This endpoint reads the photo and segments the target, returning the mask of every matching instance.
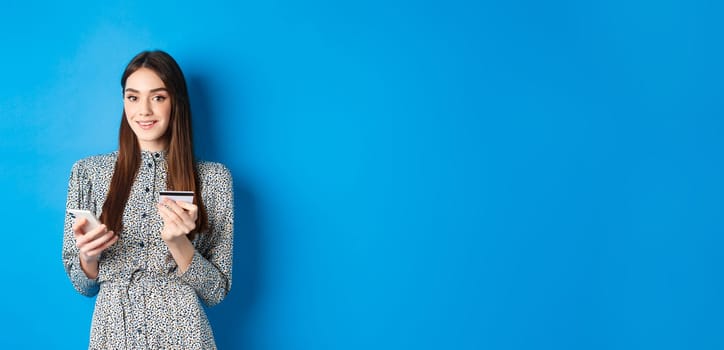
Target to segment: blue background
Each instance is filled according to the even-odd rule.
[[[78,349],[86,347],[93,301],[76,293],[65,276],[60,257],[67,178],[74,160],[114,150],[122,104],[119,80],[125,64],[140,50],[158,48],[171,52],[183,68],[191,89],[198,156],[227,164],[234,174],[237,215],[233,289],[225,301],[208,312],[221,349],[721,349],[724,345],[722,262],[724,182],[722,6],[714,1],[446,1],[376,0],[359,2],[274,0],[257,2],[177,1],[42,2],[5,0],[0,13],[0,181],[3,185],[3,258],[0,347]]]

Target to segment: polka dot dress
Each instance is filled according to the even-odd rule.
[[[199,162],[197,168],[201,183],[201,190],[209,221],[209,231],[197,235],[193,242],[196,250],[189,268],[182,274],[178,273],[176,264],[160,235],[163,224],[155,206],[159,199],[158,192],[166,189],[167,168],[165,152],[143,152],[142,161],[123,214],[123,230],[118,241],[101,255],[99,262],[99,274],[97,279],[89,279],[79,266],[79,254],[71,228],[73,220],[66,214],[62,256],[66,272],[76,290],[85,296],[97,296],[92,320],[89,349],[216,349],[212,331],[201,303],[212,306],[222,301],[231,287],[232,248],[233,244],[233,192],[232,179],[229,170],[219,163]],[[87,209],[99,216],[106,197],[118,154],[113,153],[85,158],[75,163],[72,169],[68,186],[67,209]]]

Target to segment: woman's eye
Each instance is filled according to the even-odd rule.
[[[128,96],[126,97],[129,101],[134,102],[138,99],[137,98],[136,96]]]
[[[164,96],[154,96],[153,100],[157,102],[162,102],[167,98]]]

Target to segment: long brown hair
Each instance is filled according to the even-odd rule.
[[[128,77],[140,68],[147,68],[153,70],[163,82],[170,96],[172,105],[169,124],[165,137],[168,142],[167,163],[168,167],[167,186],[168,190],[186,190],[195,192],[194,203],[199,207],[195,230],[188,235],[192,240],[197,232],[206,232],[208,228],[208,218],[201,196],[201,184],[196,170],[193,149],[191,112],[187,88],[184,76],[177,62],[168,54],[162,51],[144,51],[135,56],[126,67],[121,79],[122,93],[125,88]],[[124,109],[121,117],[118,156],[109,190],[100,219],[111,230],[119,234],[123,227],[123,212],[129,198],[132,185],[138,172],[141,161],[141,151],[138,140],[127,121]]]

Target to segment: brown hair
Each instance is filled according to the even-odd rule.
[[[167,163],[168,167],[167,186],[169,190],[186,190],[195,192],[194,203],[199,207],[195,230],[189,234],[189,239],[193,239],[196,233],[208,231],[208,218],[201,196],[201,186],[196,169],[193,150],[191,112],[187,88],[184,76],[176,61],[168,54],[162,51],[144,51],[135,56],[126,67],[121,79],[122,92],[124,90],[128,77],[140,68],[147,68],[153,70],[163,82],[170,96],[172,105],[168,129],[164,136],[168,142]],[[123,227],[123,212],[128,200],[133,182],[138,172],[141,161],[141,151],[138,140],[127,121],[124,108],[121,119],[118,156],[109,190],[100,219],[111,230],[119,234]]]

